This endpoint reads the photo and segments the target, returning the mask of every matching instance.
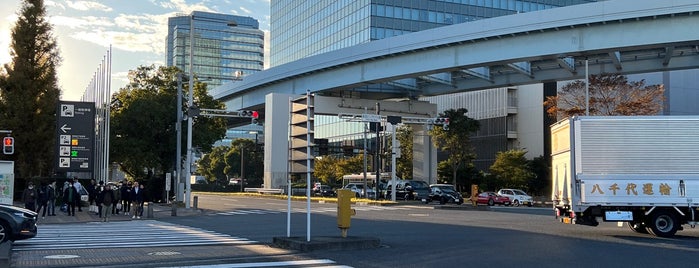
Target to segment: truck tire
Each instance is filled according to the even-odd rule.
[[[675,235],[679,228],[679,222],[675,213],[665,210],[661,210],[653,213],[645,224],[646,228],[649,233],[659,237],[671,237]]]
[[[627,222],[628,228],[637,233],[647,234],[648,232],[645,225],[641,222]]]

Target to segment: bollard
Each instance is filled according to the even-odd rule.
[[[149,203],[148,201],[147,206],[147,218],[153,218],[154,216],[154,209],[150,201]]]
[[[178,202],[172,202],[171,205],[171,216],[177,216],[177,210]]]
[[[193,199],[193,208],[196,209],[198,208],[198,196],[194,196]]]

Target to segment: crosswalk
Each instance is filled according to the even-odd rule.
[[[288,211],[285,209],[276,210],[262,209],[235,209],[235,210],[223,212],[218,212],[214,214],[219,215],[226,216],[239,215],[253,215],[274,214],[285,213]],[[410,208],[404,207],[375,206],[354,206],[355,211],[377,211],[400,210],[405,210]],[[311,208],[311,213],[337,213],[337,207],[323,207],[321,208]],[[308,209],[304,208],[292,208],[292,213],[306,213]]]
[[[118,221],[106,223],[96,222],[92,223],[49,225],[41,226],[37,236],[31,239],[14,241],[12,251],[49,250],[72,249],[121,248],[146,247],[184,246],[205,245],[237,245],[254,244],[259,242],[197,228],[151,220],[141,221]],[[105,234],[109,234],[109,243],[105,243]]]

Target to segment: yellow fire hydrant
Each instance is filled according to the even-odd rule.
[[[356,211],[351,208],[351,200],[355,195],[351,190],[347,189],[338,189],[337,192],[338,201],[337,204],[337,219],[338,227],[341,231],[343,239],[347,237],[347,230],[350,228],[351,216],[356,215]]]

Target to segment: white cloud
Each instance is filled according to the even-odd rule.
[[[44,5],[47,7],[56,7],[64,10],[66,9],[65,6],[59,3],[52,1],[45,1]]]
[[[78,10],[85,11],[92,10],[96,10],[109,12],[112,11],[112,8],[102,4],[98,2],[90,1],[66,1],[68,7]]]
[[[241,11],[242,10],[244,13],[248,14],[252,14],[252,10],[251,12],[250,10],[245,8],[246,7],[239,7]]]

